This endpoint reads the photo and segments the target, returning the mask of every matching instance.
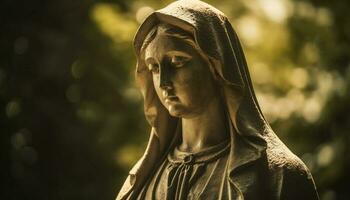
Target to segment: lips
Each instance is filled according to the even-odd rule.
[[[180,99],[178,97],[174,96],[167,96],[163,97],[165,98],[165,103],[169,103],[178,101]]]
[[[174,102],[179,100],[180,99],[176,96],[172,94],[168,94],[172,91],[164,90],[162,93],[166,103]]]

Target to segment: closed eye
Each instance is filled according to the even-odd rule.
[[[171,62],[172,66],[176,67],[174,68],[178,68],[182,67],[193,58],[189,57],[191,56],[183,56],[175,55],[171,57]]]
[[[157,64],[148,64],[148,67],[149,71],[150,71],[155,74],[158,74],[159,72],[159,65]]]

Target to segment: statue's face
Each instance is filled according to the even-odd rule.
[[[144,54],[145,62],[153,77],[154,87],[158,96],[162,103],[168,110],[171,116],[186,118],[193,118],[205,111],[208,105],[217,93],[212,75],[208,63],[200,54],[197,49],[192,46],[188,41],[170,35],[162,34],[158,34],[146,48]]]

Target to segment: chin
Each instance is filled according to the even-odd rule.
[[[174,117],[183,117],[183,113],[177,110],[173,110],[172,109],[168,110],[170,115]]]
[[[184,117],[186,114],[186,112],[183,112],[186,110],[180,105],[170,105],[169,107],[168,105],[168,110],[170,115],[174,117]]]
[[[183,118],[193,118],[195,116],[194,112],[193,112],[186,107],[183,106],[178,104],[179,105],[174,105],[168,106],[168,110],[170,115],[174,117]]]

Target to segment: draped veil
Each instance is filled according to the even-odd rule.
[[[272,149],[279,151],[283,154],[293,155],[277,137],[264,117],[261,111],[255,95],[244,54],[239,40],[227,17],[220,11],[213,7],[203,2],[196,0],[180,0],[174,2],[161,10],[157,10],[147,17],[138,30],[134,40],[134,46],[137,58],[136,75],[136,80],[144,98],[144,111],[147,119],[152,128],[147,148],[144,154],[130,172],[128,177],[118,195],[117,199],[125,199],[140,188],[145,182],[147,178],[158,166],[171,147],[175,140],[179,137],[180,131],[177,127],[181,126],[181,120],[177,118],[171,117],[166,109],[160,102],[154,88],[151,75],[141,57],[141,47],[146,36],[153,27],[160,23],[165,23],[173,25],[193,34],[196,43],[208,58],[213,67],[221,86],[226,109],[232,130],[230,136],[232,140],[229,161],[229,177],[234,173],[236,169],[259,158],[266,153],[268,146],[273,146]],[[238,93],[241,98],[236,98]]]

